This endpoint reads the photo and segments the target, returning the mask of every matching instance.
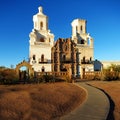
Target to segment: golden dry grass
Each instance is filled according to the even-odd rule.
[[[81,88],[69,83],[50,83],[52,84],[47,83],[49,84],[44,84],[28,85],[24,85],[4,86],[0,86],[0,120],[52,120],[58,118],[63,115],[71,111],[72,110],[84,101],[86,96],[86,92]]]
[[[101,81],[99,82],[92,82],[88,83],[90,84],[97,87],[103,89],[108,95],[109,93],[109,95],[112,99],[114,101],[115,107],[114,112],[114,116],[115,120],[120,120],[120,81],[116,81],[108,82]]]

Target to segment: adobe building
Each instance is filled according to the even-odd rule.
[[[54,41],[54,34],[52,34],[48,28],[48,18],[47,16],[43,14],[43,10],[42,7],[40,7],[38,8],[39,12],[35,15],[33,17],[33,22],[34,26],[32,31],[29,36],[30,37],[29,44],[30,42],[29,49],[29,53],[30,63],[36,72],[57,72],[66,71],[72,74],[70,75],[73,76],[79,76],[84,77],[85,70],[86,71],[94,71],[94,67],[93,63],[94,59],[94,52],[93,39],[87,31],[87,29],[86,20],[81,19],[77,19],[73,20],[71,24],[72,26],[72,33],[71,38],[63,39],[65,38],[59,38],[58,40]]]

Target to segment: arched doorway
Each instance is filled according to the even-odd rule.
[[[21,81],[25,81],[29,80],[29,69],[25,66],[21,66],[19,70],[19,80]]]
[[[24,61],[22,62],[17,65],[16,66],[16,72],[20,80],[29,80],[30,77],[31,79],[34,75],[34,71],[32,67],[33,66],[28,63],[29,62]]]

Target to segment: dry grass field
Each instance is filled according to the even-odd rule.
[[[81,88],[69,83],[49,83],[45,84],[39,84],[19,85],[5,86],[1,85],[0,88],[0,120],[53,120],[69,112],[75,108],[79,105],[84,101],[86,96],[86,92]]]
[[[99,82],[92,82],[88,83],[99,88],[103,89],[112,99],[115,105],[114,112],[114,116],[115,120],[120,120],[120,81],[105,82],[103,81],[104,82],[100,81],[101,82],[97,81]]]

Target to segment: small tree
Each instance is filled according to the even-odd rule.
[[[110,81],[114,80],[118,80],[120,78],[119,73],[120,75],[120,65],[111,64],[108,68],[103,70],[104,75],[104,79]]]

